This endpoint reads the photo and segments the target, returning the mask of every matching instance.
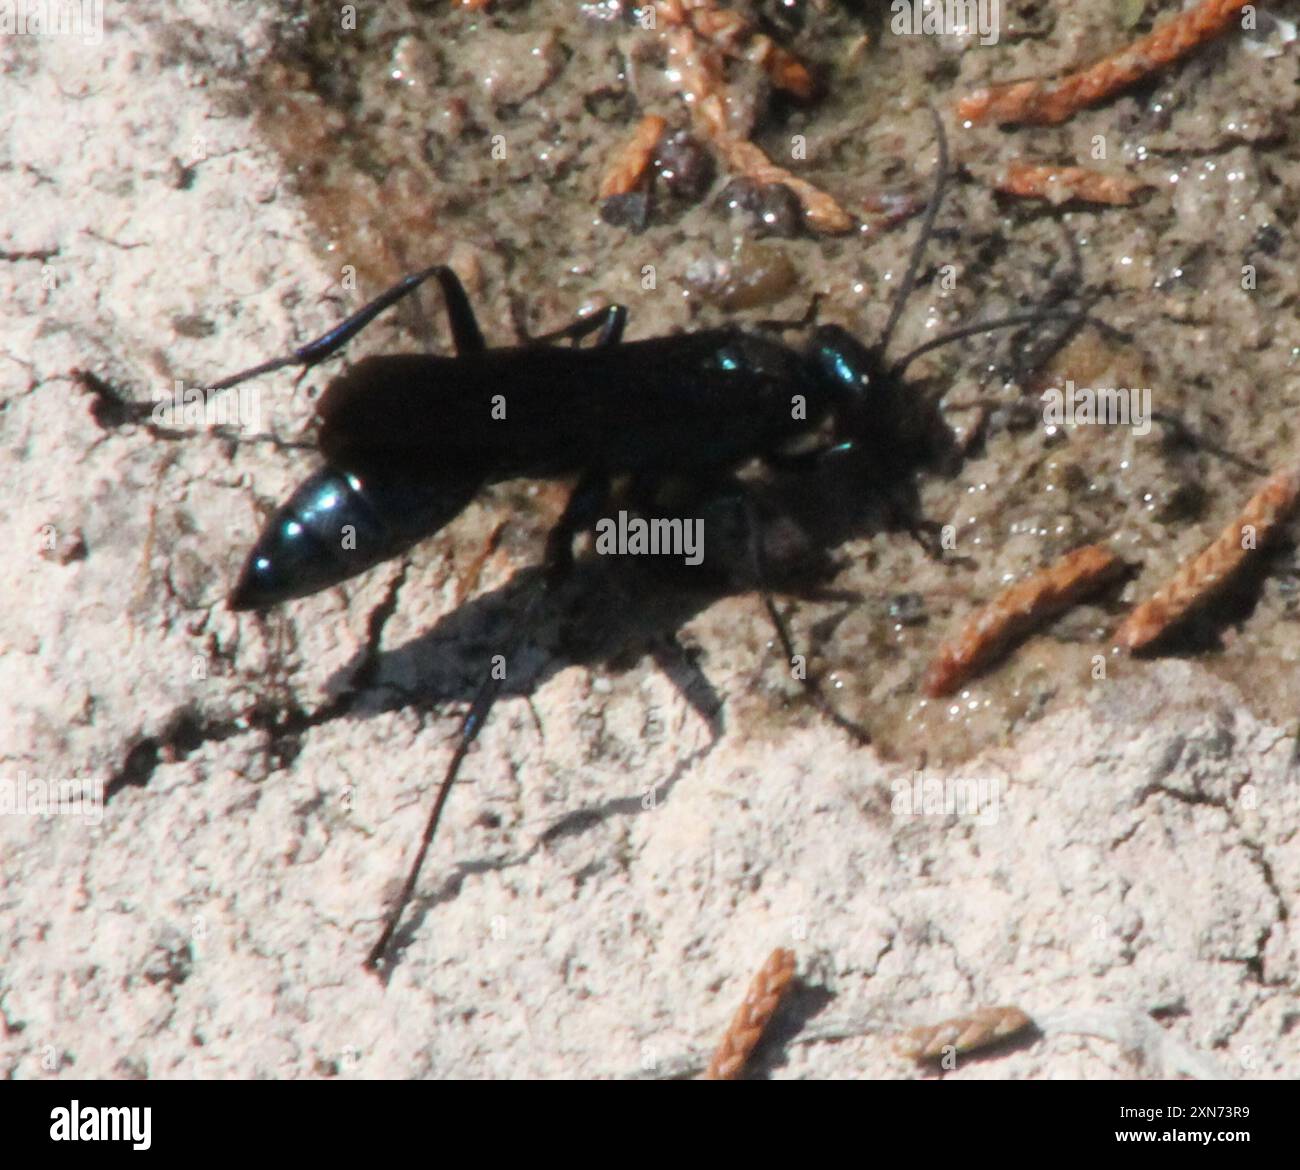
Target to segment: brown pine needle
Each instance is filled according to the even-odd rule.
[[[670,61],[679,78],[679,86],[691,109],[693,121],[701,137],[711,141],[732,173],[760,184],[782,183],[790,188],[799,199],[808,227],[825,234],[839,234],[852,229],[853,221],[834,198],[776,164],[756,145],[741,137],[732,129],[726,114],[728,92],[719,55],[699,38],[691,25],[681,25],[667,29]]]
[[[1126,565],[1107,545],[1097,544],[1076,549],[1023,581],[1012,584],[968,620],[954,639],[942,646],[926,678],[925,691],[931,697],[941,697],[955,692],[968,678],[1038,626],[1121,574]]]
[[[805,101],[813,97],[815,86],[811,75],[799,59],[756,30],[742,15],[732,10],[716,8],[714,0],[657,0],[655,7],[657,17],[670,27],[689,27],[702,38],[733,57],[741,55],[741,45],[748,43],[750,57],[762,66],[773,86]]]
[[[1146,36],[1083,70],[1054,81],[1031,80],[982,88],[959,101],[956,108],[958,119],[975,124],[983,123],[1055,125],[1067,120],[1079,110],[1098,103],[1185,56],[1231,28],[1245,4],[1234,0],[1203,0],[1197,7],[1173,16]]]
[[[796,956],[788,949],[776,948],[751,983],[743,1003],[733,1018],[716,1050],[703,1079],[710,1080],[733,1080],[739,1078],[750,1056],[777,1010],[794,977]]]
[[[640,121],[629,138],[618,150],[600,185],[599,197],[602,201],[611,197],[629,194],[640,186],[652,163],[656,146],[666,127],[666,121],[656,114],[647,114]]]
[[[751,54],[763,67],[773,87],[788,93],[803,101],[808,101],[814,96],[815,86],[812,76],[802,62],[767,37],[757,37]]]
[[[950,1051],[956,1054],[966,1054],[1001,1042],[1031,1027],[1033,1022],[1028,1015],[1015,1006],[979,1008],[967,1016],[950,1019],[936,1025],[913,1028],[895,1041],[895,1050],[902,1056],[921,1062],[940,1060]]]
[[[995,185],[998,191],[1016,196],[1042,198],[1054,204],[1060,204],[1072,200],[1122,206],[1130,205],[1139,192],[1148,189],[1150,185],[1127,177],[1110,175],[1075,166],[1038,165],[1018,160],[1010,163]]]
[[[1116,632],[1114,641],[1117,646],[1133,652],[1148,647],[1226,585],[1254,553],[1264,546],[1289,517],[1300,498],[1300,465],[1292,465],[1272,475],[1249,500],[1238,517],[1206,548],[1180,565],[1173,577],[1148,600],[1134,609]]]

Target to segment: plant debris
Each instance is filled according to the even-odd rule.
[[[1175,15],[1147,35],[1084,69],[1054,81],[1032,80],[991,86],[967,95],[956,104],[957,118],[972,124],[986,123],[1052,125],[1064,122],[1080,110],[1096,104],[1176,61],[1228,30],[1246,5],[1236,0],[1205,0],[1195,8]]]
[[[1273,536],[1289,517],[1300,498],[1300,465],[1292,465],[1272,475],[1249,500],[1238,517],[1223,530],[1218,537],[1199,553],[1181,564],[1173,577],[1148,600],[1134,609],[1116,632],[1113,642],[1121,648],[1136,652],[1150,646],[1202,604],[1218,593]]]
[[[925,690],[930,697],[948,696],[973,674],[1043,622],[1115,578],[1126,568],[1124,562],[1105,544],[1094,544],[1077,549],[1026,579],[1008,587],[967,621],[955,639],[943,646],[926,677]]]

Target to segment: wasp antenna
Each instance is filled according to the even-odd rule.
[[[1077,324],[1093,320],[1084,309],[1066,311],[1055,308],[1046,308],[970,324],[923,343],[891,365],[888,372],[891,377],[899,377],[908,366],[918,358],[929,352],[964,338],[1001,329],[1034,324],[1050,320],[1067,320]]]
[[[903,310],[915,286],[926,246],[932,236],[949,174],[949,159],[947,137],[941,118],[933,106],[928,107],[934,123],[939,153],[936,182],[926,206],[920,233],[913,246],[904,279],[896,296],[879,343],[879,352],[883,354],[888,346]]]

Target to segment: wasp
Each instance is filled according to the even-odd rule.
[[[616,479],[651,484],[671,476],[724,478],[756,458],[777,469],[806,468],[831,455],[855,457],[882,479],[915,469],[920,401],[904,381],[904,372],[922,353],[979,332],[1040,322],[1056,313],[1042,309],[958,328],[891,362],[886,355],[892,333],[917,280],[922,254],[934,228],[948,171],[947,143],[936,115],[939,159],[936,182],[884,333],[869,347],[840,326],[820,325],[800,349],[739,326],[625,342],[626,307],[618,304],[580,318],[561,330],[513,347],[488,348],[460,280],[450,268],[437,265],[409,275],[334,328],[288,354],[216,382],[214,392],[289,366],[306,370],[336,353],[381,313],[433,280],[442,292],[456,353],[450,356],[421,353],[368,355],[330,382],[317,403],[319,466],[270,517],[248,556],[228,601],[234,610],[261,610],[323,590],[402,553],[451,522],[485,486],[508,479],[578,477],[567,504],[545,541],[543,585],[520,622],[526,626],[542,597],[572,570],[574,539],[601,517]],[[489,676],[471,704],[406,881],[365,964],[374,970],[383,960],[414,888],[459,767],[488,714],[501,682]],[[829,717],[866,738],[827,704],[814,685],[808,690]],[[794,653],[780,616],[763,593],[785,650]]]

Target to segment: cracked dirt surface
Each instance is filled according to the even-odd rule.
[[[796,602],[796,639],[822,654],[848,710],[867,716],[888,750],[865,750],[811,713],[781,669],[757,598],[686,593],[624,566],[583,565],[517,668],[465,771],[398,942],[400,959],[386,986],[360,968],[411,853],[478,673],[537,584],[533,564],[564,495],[557,486],[503,485],[409,557],[266,618],[232,615],[221,602],[262,515],[300,481],[311,457],[262,443],[162,437],[126,418],[118,395],[145,402],[174,379],[226,374],[320,331],[357,303],[334,270],[365,255],[369,290],[413,257],[462,263],[488,337],[509,340],[517,306],[544,328],[608,299],[629,300],[647,254],[672,271],[729,247],[733,227],[700,209],[640,238],[595,221],[589,196],[622,128],[583,113],[586,81],[621,41],[591,35],[546,3],[477,20],[440,10],[428,20],[446,44],[430,88],[441,119],[473,62],[531,61],[467,96],[469,125],[500,104],[508,137],[539,124],[558,144],[486,179],[459,155],[429,188],[395,171],[383,198],[411,197],[416,228],[383,256],[365,243],[393,239],[387,219],[336,230],[323,249],[319,177],[295,179],[259,135],[276,129],[254,102],[231,99],[231,77],[260,76],[295,24],[278,10],[122,4],[98,44],[11,37],[0,76],[0,187],[13,214],[0,235],[0,479],[7,493],[0,638],[0,779],[95,777],[109,793],[101,819],[0,815],[0,1069],[8,1076],[665,1076],[700,1070],[750,974],[775,945],[796,950],[802,983],[758,1069],[783,1077],[918,1075],[889,1048],[891,1033],[990,1003],[1017,1003],[1039,1024],[1031,1039],[946,1074],[959,1077],[1295,1076],[1300,1070],[1298,931],[1290,912],[1300,880],[1300,780],[1294,725],[1299,633],[1288,544],[1250,612],[1209,653],[1087,670],[1116,603],[1081,610],[963,698],[950,735],[917,706],[916,681],[949,619],[1057,546],[1106,535],[1148,565],[1144,588],[1226,522],[1247,480],[1203,453],[1168,456],[1098,429],[1055,444],[1008,425],[952,480],[922,485],[923,510],[975,530],[970,563],[933,568],[903,534],[859,529],[840,550],[842,600]],[[948,239],[974,282],[909,312],[909,344],[958,311],[1004,311],[1059,274],[1063,238],[1090,239],[1083,264],[1107,319],[1132,331],[1181,414],[1266,465],[1295,443],[1296,44],[1273,58],[1225,45],[1159,85],[1173,129],[1132,96],[1099,109],[1050,140],[1074,158],[1097,129],[1121,124],[1209,199],[1177,193],[1130,212],[1014,219],[977,180],[1013,139],[993,130],[968,143]],[[1075,57],[1092,16],[1071,17],[988,55],[962,44],[879,45],[868,158],[849,161],[856,107],[841,91],[805,117],[828,186],[925,190],[933,159],[915,84],[954,94],[990,78],[1036,74]],[[855,330],[879,329],[910,231],[874,239],[784,241],[801,283],[757,316],[798,317],[814,290]],[[901,812],[894,789],[910,782],[928,745],[924,776],[989,782],[985,817]],[[1264,221],[1278,226],[1273,278],[1256,301],[1220,291]],[[293,393],[287,378],[260,395],[260,430],[298,436],[325,371]],[[963,397],[1013,398],[989,349],[968,348],[942,368]],[[634,302],[634,336],[718,318],[673,294]],[[926,597],[933,621],[891,625],[890,599],[905,588]],[[1058,512],[1042,505],[1046,490],[1074,491],[1070,462],[1104,486]],[[674,97],[636,48],[641,103]],[[380,325],[373,350],[411,341]],[[1183,260],[1195,279],[1151,282]],[[1226,404],[1190,391],[1232,383]],[[1204,502],[1186,514],[1188,483],[1204,484]],[[499,548],[474,567],[503,517]],[[1231,169],[1247,189],[1214,186]]]

